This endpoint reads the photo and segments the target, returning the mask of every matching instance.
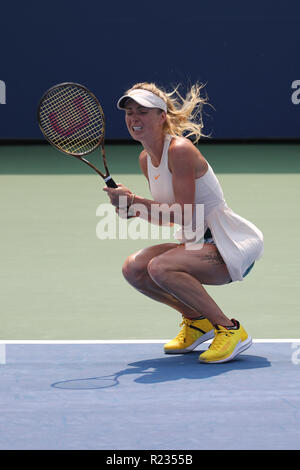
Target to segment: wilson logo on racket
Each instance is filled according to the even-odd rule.
[[[69,137],[75,133],[79,130],[85,127],[89,122],[89,116],[82,103],[83,99],[82,97],[76,97],[73,102],[74,107],[77,107],[80,112],[79,118],[80,120],[76,122],[73,120],[68,123],[68,127],[66,128],[63,127],[63,123],[65,122],[64,116],[60,116],[62,123],[62,125],[58,122],[57,117],[57,113],[53,112],[49,114],[49,118],[52,128],[59,134],[65,137]],[[70,112],[67,110],[66,114]]]
[[[82,85],[70,82],[66,82],[51,87],[41,98],[38,108],[38,120],[41,131],[47,140],[55,147],[64,153],[75,157],[90,167],[103,178],[107,186],[117,189],[117,185],[111,176],[107,165],[104,145],[105,125],[105,119],[103,110],[95,95]],[[91,162],[85,157],[99,147],[101,148],[104,172],[100,170]]]

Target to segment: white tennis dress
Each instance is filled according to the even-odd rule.
[[[196,179],[195,192],[195,204],[204,204],[204,232],[209,228],[215,243],[225,263],[233,281],[243,281],[243,275],[253,262],[259,259],[263,253],[263,234],[255,225],[233,212],[228,206],[224,198],[223,192],[219,182],[210,165],[208,163],[208,171],[201,177]],[[175,203],[175,199],[172,182],[172,175],[168,167],[168,151],[172,136],[166,134],[161,161],[158,167],[153,166],[149,155],[147,155],[147,160],[148,174],[150,189],[153,199],[159,203],[164,203],[171,204]],[[182,237],[182,232],[180,229],[175,236],[178,240],[185,241]]]

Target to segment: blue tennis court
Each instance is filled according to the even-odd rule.
[[[207,449],[300,449],[300,340],[285,342],[255,342],[251,348],[232,362],[221,364],[201,364],[197,361],[199,350],[186,355],[165,356],[160,342],[84,344],[7,344],[6,349],[6,364],[1,365],[1,409],[0,420],[1,424],[0,449],[38,450],[141,449],[178,449],[182,450]]]

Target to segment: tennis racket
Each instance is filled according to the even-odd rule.
[[[105,117],[101,105],[95,96],[84,86],[76,83],[66,82],[54,86],[47,91],[41,98],[38,108],[38,120],[39,126],[45,138],[56,148],[66,154],[74,156],[89,166],[102,177],[108,187],[117,188],[117,185],[110,175],[107,164],[104,145],[105,127]],[[94,165],[84,157],[92,152],[99,147],[101,145],[102,156],[105,173],[102,172]]]

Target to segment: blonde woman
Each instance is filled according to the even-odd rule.
[[[158,244],[144,249],[128,257],[123,266],[124,277],[132,286],[142,293],[177,310],[182,316],[181,330],[178,335],[164,346],[165,353],[187,353],[209,339],[213,339],[210,347],[199,356],[200,362],[215,363],[230,361],[251,345],[252,340],[240,323],[226,315],[206,291],[203,285],[222,285],[235,281],[241,281],[253,267],[255,261],[263,255],[263,236],[258,228],[232,211],[227,205],[218,180],[209,164],[190,138],[196,143],[202,135],[201,109],[205,101],[201,97],[201,86],[195,84],[183,99],[176,90],[169,94],[152,83],[137,83],[118,100],[118,108],[125,111],[125,119],[128,130],[133,139],[140,142],[143,148],[139,156],[140,169],[148,180],[153,200],[134,194],[126,187],[120,184],[116,189],[104,188],[119,213],[119,196],[127,197],[128,207],[145,207],[136,214],[153,222],[150,214],[154,204],[160,206],[162,215],[167,211],[170,216],[170,222],[182,224],[182,229],[178,236],[179,242]],[[196,205],[204,205],[204,235],[204,240],[193,247],[198,249],[188,249],[187,224],[181,217],[185,206],[193,208],[190,219],[186,217],[189,225],[197,235],[195,212]],[[154,222],[162,224],[162,216]]]

